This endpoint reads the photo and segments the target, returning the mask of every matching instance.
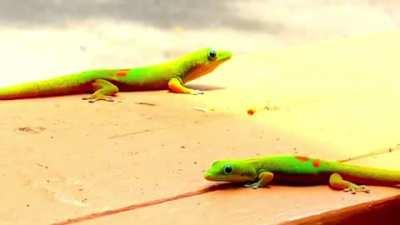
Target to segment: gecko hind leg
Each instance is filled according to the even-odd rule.
[[[344,180],[341,175],[337,173],[334,173],[330,176],[329,181],[329,185],[332,189],[345,191],[346,192],[351,192],[349,193],[355,194],[359,192],[370,193],[370,190],[364,185],[358,185],[348,181]]]
[[[97,101],[103,100],[104,101],[113,102],[114,100],[110,97],[115,94],[119,91],[119,88],[115,85],[108,81],[103,79],[96,79],[96,80],[92,82],[92,86],[95,92],[91,95],[89,97],[81,98],[84,100],[88,100],[89,103],[93,103]]]
[[[273,180],[274,174],[270,172],[261,172],[258,176],[258,180],[256,182],[248,184],[245,185],[245,187],[256,189],[261,187],[265,187],[266,186]]]

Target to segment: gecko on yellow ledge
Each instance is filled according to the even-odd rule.
[[[370,192],[363,184],[368,184],[390,186],[400,185],[400,171],[375,168],[355,165],[333,161],[321,160],[302,156],[286,155],[273,155],[264,157],[245,159],[221,160],[214,162],[204,175],[205,179],[212,181],[222,181],[240,183],[245,183],[246,187],[256,188],[263,187],[275,182],[279,183],[296,184],[321,184],[328,183],[331,189],[348,191],[354,194],[357,192]]]
[[[7,87],[0,88],[0,100],[27,98],[84,93],[91,92],[94,93],[90,96],[83,99],[93,102],[100,100],[113,101],[111,97],[121,90],[126,91],[154,90],[161,89],[168,89],[173,92],[198,95],[203,93],[202,91],[191,89],[185,86],[185,83],[211,72],[222,63],[231,58],[232,53],[224,50],[217,50],[210,48],[204,48],[160,64],[126,69],[103,69],[83,71],[83,72],[61,76],[46,80],[30,82]]]

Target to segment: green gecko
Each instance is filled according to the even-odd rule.
[[[331,188],[337,190],[341,190],[355,194],[357,192],[364,192],[368,193],[369,191],[364,184],[368,184],[390,186],[395,186],[400,184],[400,171],[381,169],[354,165],[332,161],[328,161],[310,158],[302,156],[286,155],[274,155],[257,158],[215,161],[205,173],[204,178],[211,181],[222,181],[240,183],[245,183],[245,187],[257,188],[266,186],[272,182],[281,183],[302,185],[309,184],[321,184],[328,183]]]
[[[92,95],[83,99],[91,102],[95,102],[99,100],[109,101],[113,101],[111,97],[115,95],[119,90],[124,91],[157,90],[164,89],[168,89],[172,92],[190,94],[202,94],[203,92],[186,87],[185,83],[195,79],[212,71],[222,63],[231,58],[231,52],[223,50],[217,50],[210,48],[204,48],[182,56],[176,59],[155,65],[126,69],[108,69],[90,70],[78,73],[61,76],[46,80],[25,83],[7,87],[0,88],[0,100],[27,98],[85,93],[93,91]]]

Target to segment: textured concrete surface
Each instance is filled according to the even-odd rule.
[[[80,101],[81,96],[73,96],[0,102],[1,121],[0,126],[2,201],[4,205],[0,211],[1,224],[46,224],[82,215],[173,195],[197,189],[210,183],[202,179],[202,172],[213,160],[228,157],[243,157],[275,153],[296,153],[331,159],[341,159],[380,150],[397,147],[400,108],[397,103],[400,96],[398,58],[400,32],[395,30],[381,33],[372,32],[395,29],[398,24],[395,1],[386,3],[354,1],[344,4],[332,0],[328,6],[317,0],[312,6],[291,1],[284,4],[277,1],[203,1],[205,5],[193,5],[188,1],[160,8],[118,1],[101,1],[88,3],[52,1],[44,5],[43,0],[24,3],[2,1],[0,5],[1,31],[3,56],[1,85],[94,67],[114,67],[156,62],[199,47],[208,45],[234,49],[235,57],[212,74],[193,83],[194,87],[206,89],[205,96],[174,95],[162,91],[119,94],[117,102],[92,104]],[[152,224],[215,224],[219,223],[272,224],[325,211],[398,194],[399,189],[372,187],[372,194],[351,195],[333,191],[325,186],[309,187],[274,186],[269,189],[254,190],[240,189],[221,191],[89,221],[81,224],[119,224],[123,223]],[[398,169],[399,151],[354,161],[359,164]],[[197,111],[195,107],[214,108],[209,112]],[[156,106],[139,105],[135,102],[151,102]],[[252,117],[245,112],[251,108],[257,111]],[[176,19],[175,14],[184,15],[185,19]],[[349,39],[343,36],[358,35]]]

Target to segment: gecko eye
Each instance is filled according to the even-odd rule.
[[[212,49],[212,51],[211,49],[208,55],[208,59],[211,61],[215,60],[217,55],[217,54],[216,50]]]
[[[226,165],[224,168],[224,173],[226,174],[230,174],[233,170],[231,165]]]

